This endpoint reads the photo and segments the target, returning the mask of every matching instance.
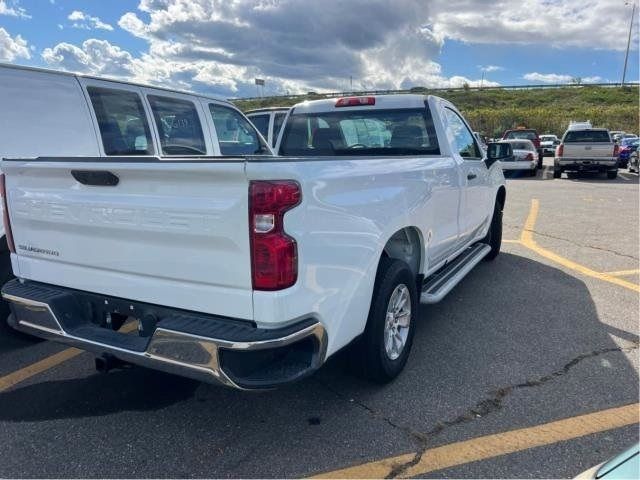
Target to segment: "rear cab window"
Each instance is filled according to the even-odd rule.
[[[269,149],[260,138],[252,124],[241,114],[232,108],[217,104],[211,103],[209,105],[210,112],[217,135],[221,154],[225,156],[252,155],[263,155],[271,153]]]
[[[428,108],[411,109],[344,109],[337,111],[306,113],[297,114],[292,112],[286,125],[280,147],[280,154],[296,156],[367,155],[439,155],[440,151],[431,114]]]
[[[207,155],[205,140],[197,109],[194,103],[190,101],[176,98],[153,95],[148,95],[147,97],[152,111],[159,137],[163,155]]]
[[[523,139],[534,140],[538,137],[535,131],[527,130],[514,130],[506,133],[504,137],[506,139]]]
[[[154,153],[152,139],[147,119],[140,95],[133,91],[89,86],[87,90],[98,124],[105,155],[150,155]]]
[[[604,130],[574,130],[566,132],[565,136],[563,140],[564,143],[610,143],[612,142],[609,135],[608,131]]]

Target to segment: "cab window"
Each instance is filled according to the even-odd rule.
[[[180,99],[150,95],[148,98],[158,131],[163,155],[206,155],[206,147],[203,133],[197,110],[193,102]]]
[[[230,156],[241,155],[268,154],[269,150],[261,141],[254,128],[240,113],[231,108],[215,104],[209,104],[210,111],[216,131],[220,148],[221,154]]]
[[[449,108],[444,108],[444,118],[446,125],[447,136],[454,150],[458,152],[460,156],[466,159],[477,159],[482,157],[473,135],[459,115]]]
[[[105,155],[153,155],[153,144],[151,138],[150,130],[140,96],[134,92],[123,90],[89,87],[87,89],[97,119]]]

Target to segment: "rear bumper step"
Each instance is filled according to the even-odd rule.
[[[491,251],[491,247],[483,243],[477,243],[467,249],[452,262],[424,282],[420,299],[421,303],[428,304],[439,302],[446,295]]]
[[[10,303],[12,313],[8,322],[17,330],[93,352],[99,355],[110,354],[124,361],[210,383],[216,383],[242,389],[269,388],[303,378],[318,368],[324,362],[327,342],[326,333],[322,325],[314,319],[307,319],[285,327],[274,329],[257,328],[252,322],[174,309],[29,281],[12,280],[2,287],[2,297]],[[135,317],[138,331],[128,334],[113,329],[119,327],[110,319],[124,316]]]

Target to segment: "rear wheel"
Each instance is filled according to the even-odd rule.
[[[535,177],[537,174],[537,169],[531,169],[529,172],[529,176],[531,177]]]
[[[6,241],[3,237],[2,242],[2,249],[0,252],[0,289],[7,282],[13,278],[14,278],[11,265],[10,254],[6,246]],[[7,324],[7,319],[10,313],[9,303],[0,298],[0,331],[5,332],[16,332]]]
[[[553,177],[555,179],[561,178],[561,174],[562,174],[561,170],[555,169],[554,168]]]
[[[607,178],[610,179],[615,179],[617,176],[617,170],[610,170],[606,172],[607,174]]]
[[[500,254],[502,235],[502,222],[503,206],[496,200],[490,228],[483,242],[489,245],[491,248],[490,252],[484,259],[489,261],[494,259]]]
[[[373,381],[383,383],[393,380],[403,369],[407,361],[412,345],[418,311],[418,295],[415,278],[407,264],[401,261],[383,257],[378,268],[370,310],[365,331],[352,350],[352,358],[360,374]]]

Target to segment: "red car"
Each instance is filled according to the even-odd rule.
[[[540,139],[536,130],[532,129],[520,128],[505,130],[502,138],[503,140],[520,139],[524,139],[531,140],[536,148],[538,155],[538,159],[537,168],[540,169],[542,168],[543,160],[543,151],[540,143]]]

